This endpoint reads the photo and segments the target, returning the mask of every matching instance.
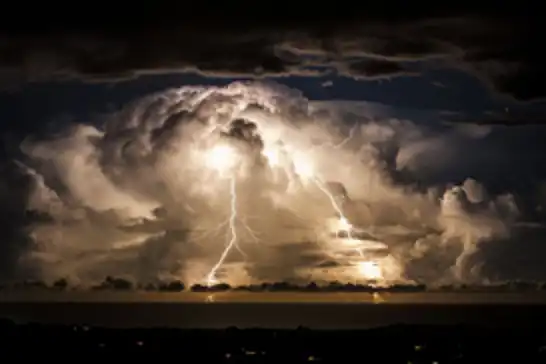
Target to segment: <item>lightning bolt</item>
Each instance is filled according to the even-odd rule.
[[[218,270],[223,264],[225,260],[233,248],[237,246],[237,237],[238,239],[236,223],[238,215],[237,206],[236,179],[233,175],[230,179],[230,216],[228,220],[229,228],[229,241],[216,264],[212,268],[207,276],[207,283],[209,286],[217,282],[216,278],[216,274]]]
[[[326,186],[323,182],[321,178],[315,174],[311,167],[309,175],[303,175],[296,170],[296,174],[301,179],[309,181],[315,185],[328,198],[333,209],[336,211],[340,221],[346,228],[349,239],[354,239],[352,230],[353,226],[345,214],[342,207]],[[327,142],[310,148],[310,154],[315,149],[327,148],[327,147],[338,150],[344,147],[354,136],[357,129],[356,123],[350,130],[349,135],[339,142],[340,143],[335,144],[331,142]],[[292,175],[285,165],[284,168],[285,172],[288,176]],[[356,249],[361,256],[363,255],[362,250],[360,249]],[[294,163],[293,159],[292,163]]]
[[[245,230],[248,234],[255,242],[260,241],[256,235],[248,225],[245,218],[240,218],[238,208],[237,183],[236,176],[232,175],[229,179],[230,183],[230,193],[229,218],[221,223],[214,229],[205,233],[200,239],[204,238],[205,236],[216,235],[223,229],[227,229],[226,236],[227,243],[215,265],[211,269],[206,277],[207,285],[211,286],[217,283],[217,275],[218,271],[224,264],[227,258],[233,249],[237,249],[242,255],[246,257],[246,255],[239,245],[240,235],[240,231],[238,231],[238,225]],[[301,176],[316,185],[320,191],[326,195],[332,207],[336,212],[339,217],[341,223],[345,226],[349,239],[354,239],[352,230],[353,226],[345,214],[342,207],[320,178],[315,174],[311,172],[311,176]],[[356,124],[350,131],[349,136],[344,139],[339,144],[327,143],[314,148],[321,148],[328,147],[336,149],[342,148],[349,140],[353,138],[356,128]],[[216,126],[206,132],[204,136],[206,138],[216,131],[219,126]],[[361,256],[363,254],[360,249],[356,249]]]
[[[337,213],[339,217],[341,223],[347,227],[347,235],[348,239],[354,239],[352,232],[353,226],[350,221],[345,215],[342,208],[321,180],[321,179],[316,176],[312,178],[312,182],[328,197],[333,208]],[[338,150],[344,147],[354,136],[357,129],[357,123],[349,130],[349,135],[340,142],[336,144],[329,142],[322,144],[317,147],[320,148],[329,147]],[[361,257],[364,256],[363,252],[361,248],[355,248]]]
[[[347,226],[347,233],[349,239],[353,239],[352,232],[353,225],[351,224],[349,220],[345,215],[342,208],[338,203],[335,198],[332,194],[323,183],[320,178],[314,177],[312,180],[317,187],[327,196],[333,208],[337,213],[341,222]],[[361,254],[360,250],[359,251]]]
[[[317,149],[328,148],[326,147],[332,148],[338,150],[344,147],[350,140],[354,138],[355,134],[358,124],[354,124],[349,131],[349,135],[342,140],[338,143],[336,144],[330,141],[329,142],[325,142],[319,145],[317,145],[311,148],[311,150]]]
[[[239,214],[237,206],[238,202],[236,177],[232,176],[230,179],[230,217],[215,230],[217,230],[227,225],[228,228],[227,235],[228,242],[217,262],[212,268],[208,274],[206,280],[208,286],[214,285],[217,281],[216,276],[217,272],[224,263],[229,254],[233,249],[237,249],[242,255],[246,257],[246,255],[240,247],[238,243],[239,237],[239,233],[237,227],[237,221],[245,229],[254,241],[259,241],[259,239],[254,231],[245,223],[245,219],[239,217]]]

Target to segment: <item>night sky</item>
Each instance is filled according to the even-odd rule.
[[[542,102],[527,103],[523,104],[505,97],[495,97],[476,77],[455,69],[426,69],[427,62],[421,62],[420,68],[425,70],[422,74],[415,76],[406,76],[368,80],[363,80],[340,76],[334,74],[317,77],[290,76],[268,79],[298,89],[310,100],[347,100],[376,102],[395,108],[422,110],[451,111],[465,114],[480,115],[486,112],[505,113],[507,109],[512,112],[546,109]],[[86,83],[79,80],[20,84],[3,91],[0,95],[0,111],[3,119],[17,122],[4,123],[3,127],[14,131],[18,129],[32,131],[48,124],[54,124],[72,119],[81,122],[91,122],[98,115],[116,110],[134,99],[169,88],[191,85],[225,85],[237,80],[245,80],[245,78],[209,77],[194,73],[170,73],[158,75],[143,75],[130,80],[111,82]]]

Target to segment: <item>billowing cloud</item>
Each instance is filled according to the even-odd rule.
[[[212,76],[315,75],[334,70],[359,78],[373,78],[413,74],[419,67],[408,70],[409,65],[416,61],[433,60],[436,66],[454,67],[473,73],[494,90],[522,101],[545,97],[544,55],[539,46],[543,29],[542,20],[531,17],[510,18],[457,15],[454,11],[451,16],[379,17],[370,15],[346,16],[336,21],[312,21],[308,18],[294,18],[290,21],[280,20],[275,24],[263,17],[225,16],[214,16],[207,11],[205,18],[192,13],[192,20],[167,21],[164,9],[152,9],[148,6],[145,18],[159,16],[160,24],[141,22],[138,29],[126,25],[122,30],[116,22],[112,29],[103,24],[100,31],[87,27],[82,20],[73,32],[67,32],[65,27],[40,27],[40,33],[34,34],[27,29],[21,34],[5,32],[0,41],[0,51],[3,55],[0,65],[6,81],[19,79],[36,80],[73,77],[96,81],[132,77],[138,74],[180,71],[197,71]],[[178,9],[171,4],[168,12],[174,14],[185,13],[187,9]]]
[[[63,276],[87,284],[108,275],[125,276],[143,282],[175,277],[190,283],[202,281],[214,270],[214,277],[234,283],[280,280],[359,280],[378,269],[386,281],[416,280],[428,283],[482,281],[499,276],[488,258],[516,237],[521,207],[509,191],[489,191],[474,177],[449,179],[451,167],[459,165],[470,144],[479,142],[490,134],[490,127],[444,127],[441,131],[415,121],[376,117],[364,107],[357,113],[345,107],[332,108],[326,103],[310,103],[297,91],[274,84],[237,82],[224,87],[183,87],[154,94],[136,101],[106,119],[103,125],[75,124],[45,138],[27,139],[21,146],[22,156],[9,165],[20,178],[7,181],[2,193],[4,230],[10,255],[4,255],[19,278],[55,279]],[[353,225],[357,239],[332,235],[343,223]],[[388,251],[379,256],[371,251],[387,245]]]

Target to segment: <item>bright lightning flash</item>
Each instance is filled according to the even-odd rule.
[[[334,197],[317,176],[314,180],[316,185],[329,199],[332,206],[339,216],[338,224],[336,232],[340,230],[347,232],[347,238],[351,240],[356,240],[352,234],[353,226],[344,214],[342,209]],[[358,262],[356,266],[358,274],[365,279],[373,281],[381,280],[384,278],[382,270],[379,264],[374,261],[367,260]],[[365,255],[361,248],[356,248],[356,250],[363,259]]]
[[[273,167],[277,167],[280,163],[280,159],[279,152],[277,149],[270,148],[266,148],[263,152],[263,154],[267,159],[269,165]]]
[[[335,231],[346,231],[348,240],[355,240],[353,233],[353,226],[345,214],[342,207],[333,195],[318,176],[315,173],[312,163],[304,158],[302,154],[295,154],[294,161],[296,172],[300,177],[308,180],[315,184],[328,198],[332,207],[338,215],[338,223]],[[368,260],[366,261],[362,261],[357,264],[357,272],[364,278],[368,280],[378,280],[383,279],[382,269],[377,262]],[[356,249],[362,259],[365,255],[361,248]],[[339,145],[341,146],[352,137],[352,131],[350,136]]]
[[[213,267],[209,273],[207,277],[207,284],[210,286],[217,282],[216,275],[217,271],[223,264],[228,255],[233,248],[237,246],[237,238],[238,240],[236,224],[238,217],[237,204],[236,181],[235,176],[230,179],[230,206],[229,229],[230,238],[227,245],[223,251],[218,261]]]
[[[339,229],[347,231],[348,237],[349,239],[353,239],[352,234],[353,225],[351,224],[341,208],[335,198],[327,188],[317,176],[312,179],[315,184],[329,199],[332,206],[336,212],[338,216],[339,220]]]
[[[253,239],[257,241],[256,235],[239,215],[237,206],[238,202],[237,193],[237,178],[235,169],[241,157],[231,145],[219,144],[208,150],[205,156],[205,165],[210,169],[214,170],[221,176],[228,177],[230,182],[230,211],[228,219],[220,224],[214,231],[217,232],[227,226],[227,244],[217,262],[210,271],[207,276],[206,281],[209,286],[217,283],[216,275],[218,270],[224,263],[230,252],[235,248],[245,255],[238,245],[238,238],[237,223],[239,222],[248,232]]]
[[[353,239],[352,234],[353,227],[349,220],[345,215],[342,208],[335,198],[322,181],[317,175],[312,160],[305,154],[297,150],[293,150],[290,154],[292,155],[292,161],[295,172],[300,179],[315,184],[328,198],[333,208],[338,216],[340,225],[339,230],[343,230],[347,231],[349,239]],[[264,155],[268,160],[270,166],[275,167],[279,165],[279,150],[272,148],[265,148]],[[331,145],[335,150],[340,148],[353,137],[355,127],[353,128],[349,136],[343,140],[339,145]],[[362,255],[362,251],[358,249],[359,254]]]
[[[315,175],[314,167],[311,161],[302,154],[300,153],[295,153],[293,157],[293,161],[294,167],[296,174],[302,178],[306,179],[311,180]]]
[[[205,162],[208,167],[220,173],[223,173],[233,168],[237,162],[237,154],[235,150],[231,146],[227,145],[217,145],[207,152],[205,156]]]
[[[362,261],[357,264],[357,269],[361,276],[362,275],[365,279],[372,280],[378,280],[383,278],[382,272],[381,269],[377,263],[378,262],[368,261]]]
[[[256,239],[254,233],[238,216],[237,202],[237,189],[236,176],[233,170],[238,162],[239,157],[235,149],[228,145],[220,144],[209,150],[205,157],[205,164],[211,169],[222,175],[229,172],[230,186],[230,215],[228,221],[221,224],[218,228],[228,224],[228,242],[220,257],[208,274],[206,280],[209,286],[217,283],[217,272],[224,263],[230,252],[235,248],[242,252],[238,245],[237,221],[241,222],[243,227]],[[320,191],[326,195],[339,218],[337,230],[343,230],[347,232],[349,240],[355,239],[352,235],[353,226],[345,215],[341,206],[316,173],[312,162],[307,155],[298,151],[292,151],[292,161],[296,175],[302,180],[316,185]],[[377,263],[372,261],[362,261],[357,264],[357,269],[360,275],[372,280],[382,278],[381,270]],[[271,167],[279,167],[281,162],[278,148],[266,148],[263,153]],[[353,137],[354,127],[350,136],[337,145],[330,145],[337,150]],[[357,249],[360,255],[364,256],[362,249]]]

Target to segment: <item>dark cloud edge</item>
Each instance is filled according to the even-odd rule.
[[[160,27],[152,21],[144,22],[139,26],[129,25],[125,28],[107,21],[101,28],[88,23],[73,24],[63,28],[58,24],[41,29],[20,31],[14,28],[0,37],[0,51],[4,55],[0,61],[0,69],[19,75],[26,81],[76,78],[86,82],[118,82],[144,74],[192,71],[211,77],[243,77],[254,78],[299,75],[312,77],[334,70],[340,74],[358,79],[372,79],[415,75],[405,70],[402,62],[440,59],[443,65],[457,68],[473,74],[496,93],[523,102],[546,99],[546,71],[542,68],[546,61],[546,56],[537,45],[545,26],[538,17],[518,17],[470,15],[434,15],[430,12],[417,16],[347,16],[332,20],[307,17],[274,20],[261,17],[251,19],[211,16],[207,20],[197,17],[188,22],[169,23],[168,17]]]

